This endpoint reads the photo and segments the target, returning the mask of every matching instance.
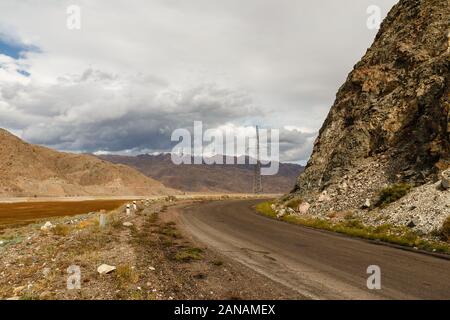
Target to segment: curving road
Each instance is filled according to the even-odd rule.
[[[306,299],[450,299],[450,261],[432,256],[375,244],[360,240],[289,224],[268,218],[255,213],[253,206],[262,200],[228,200],[192,205],[181,209],[178,218],[180,225],[195,238],[227,256],[276,281],[281,284],[297,291]],[[368,290],[367,285],[367,268],[371,265],[378,265],[381,271],[381,290]]]

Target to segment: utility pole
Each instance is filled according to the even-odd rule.
[[[259,133],[259,129],[257,125],[256,127],[256,162],[254,174],[253,185],[253,192],[256,194],[262,193],[263,189],[262,188],[261,167],[260,156]]]

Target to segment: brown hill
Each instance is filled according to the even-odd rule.
[[[122,165],[115,165],[90,155],[65,153],[52,150],[44,147],[28,144],[5,130],[0,129],[0,196],[74,196],[149,195],[164,194],[172,191],[156,181],[145,176],[133,169]]]
[[[417,186],[438,180],[439,172],[450,166],[450,120],[449,89],[450,71],[448,23],[450,12],[448,1],[436,0],[400,0],[392,9],[382,24],[373,44],[362,59],[356,65],[338,92],[334,103],[321,129],[306,169],[299,177],[294,194],[311,203],[313,209],[319,211],[344,210],[361,206],[367,201],[375,198],[382,188],[397,183],[406,183]]]
[[[135,157],[111,155],[101,156],[102,159],[110,161],[114,163],[121,163],[135,168],[144,174],[161,182],[165,185],[180,190],[194,192],[211,192],[244,193],[252,192],[252,188],[254,172],[254,166],[246,164],[240,165],[231,165],[227,164],[219,165],[173,165],[170,154],[160,155],[140,155]],[[296,178],[303,169],[302,166],[294,164],[280,163],[278,175],[262,177],[263,187],[265,193],[285,193],[290,191],[295,184]]]

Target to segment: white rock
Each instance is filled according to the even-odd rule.
[[[369,200],[368,197],[365,201],[365,202],[362,207],[365,208],[370,208],[371,206],[370,198]]]
[[[105,264],[101,264],[97,269],[98,273],[101,274],[108,274],[116,270],[116,267],[114,266],[109,265]]]
[[[331,197],[328,195],[326,190],[324,190],[320,195],[318,199],[319,202],[326,202],[331,200]]]
[[[129,222],[125,222],[124,221],[123,226],[129,227],[133,226],[133,223]]]
[[[41,227],[41,230],[46,231],[52,229],[54,227],[52,223],[48,221]]]
[[[151,266],[150,265],[149,270],[153,271],[157,270],[153,267]]]
[[[297,211],[301,214],[306,214],[308,211],[310,207],[310,204],[307,202],[303,202],[298,206],[298,210]]]
[[[280,209],[277,214],[277,218],[280,218],[284,216],[285,214],[286,216],[286,210],[284,209]]]
[[[48,276],[49,272],[50,274],[51,269],[47,267],[45,268],[44,268],[42,272],[43,272],[43,274],[45,277]]]
[[[295,210],[291,208],[287,208],[286,210],[288,214],[295,214]]]

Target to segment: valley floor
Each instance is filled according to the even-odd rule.
[[[168,299],[295,299],[302,298],[299,294],[202,245],[195,244],[181,233],[177,226],[165,212],[169,207],[179,203],[160,199],[147,202],[139,202],[138,210],[127,216],[124,207],[105,213],[107,224],[102,228],[99,224],[99,212],[63,218],[52,218],[50,227],[42,228],[46,220],[19,227],[4,228],[0,230],[0,299]],[[115,270],[107,274],[100,274],[97,269],[102,264],[114,266]],[[183,204],[194,203],[194,200],[183,200]],[[77,289],[78,278],[80,287]]]

